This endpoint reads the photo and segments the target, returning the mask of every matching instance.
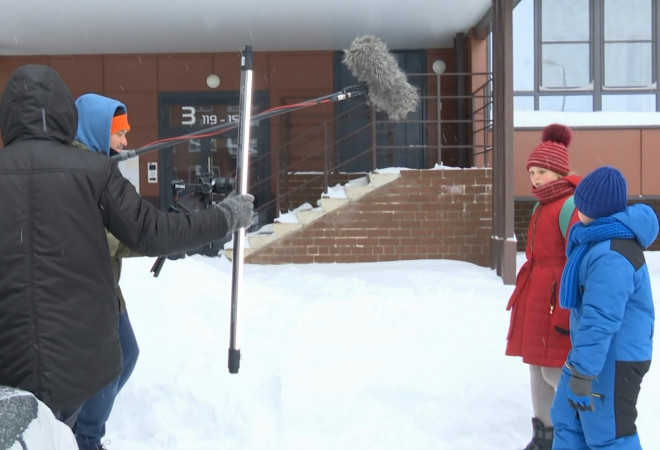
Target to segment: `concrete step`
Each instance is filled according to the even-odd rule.
[[[316,209],[296,212],[296,215],[300,224],[306,225],[316,220],[326,214],[326,211],[320,208]]]
[[[359,186],[349,186],[351,185],[345,187],[345,191],[347,198],[351,201],[356,201],[368,193],[371,192],[375,189],[373,185]]]
[[[333,211],[349,203],[349,198],[333,198],[323,197],[319,200],[319,204],[325,212],[329,212]]]
[[[233,257],[233,249],[229,248],[224,250],[224,255],[231,261]],[[244,251],[244,257],[248,257],[251,253],[255,251],[254,249],[250,248],[245,248]]]
[[[287,223],[273,222],[273,233],[281,237],[297,231],[302,228],[302,223]]]
[[[370,173],[369,178],[370,184],[377,188],[385,185],[401,177],[399,173]]]
[[[260,234],[248,235],[247,238],[249,242],[249,248],[256,250],[269,244],[273,242],[280,237],[274,233],[269,233],[267,234]]]

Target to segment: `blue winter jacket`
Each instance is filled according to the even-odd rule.
[[[578,284],[581,295],[578,305],[571,310],[570,331],[572,348],[566,361],[582,374],[595,376],[601,372],[608,354],[617,361],[651,361],[654,326],[654,308],[648,270],[642,250],[650,245],[658,235],[658,219],[652,208],[647,205],[638,204],[612,216],[631,230],[636,238],[637,244],[632,240],[606,240],[593,244],[582,260],[578,273]]]
[[[110,154],[110,141],[112,120],[116,110],[119,109],[126,112],[126,106],[117,100],[91,93],[80,96],[75,102],[79,119],[75,139],[91,150],[108,155]]]

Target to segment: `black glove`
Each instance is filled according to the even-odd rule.
[[[575,370],[572,366],[567,363],[564,366],[570,370],[571,377],[569,381],[568,398],[568,402],[573,409],[580,411],[592,411],[596,408],[594,408],[591,389],[594,376],[589,376],[581,374]]]
[[[228,233],[232,233],[241,228],[247,228],[252,224],[254,207],[254,197],[250,194],[244,194],[242,195],[229,195],[222,201],[214,205],[223,213],[223,214],[227,222]]]

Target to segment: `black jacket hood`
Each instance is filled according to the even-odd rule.
[[[74,101],[69,90],[57,71],[48,66],[31,64],[19,67],[12,74],[4,89],[0,102],[0,130],[3,140],[3,145],[6,146],[15,141],[26,139],[43,139],[52,140],[69,145],[73,142],[76,133],[78,116]]]

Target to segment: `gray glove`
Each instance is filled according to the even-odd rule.
[[[215,207],[221,211],[227,221],[228,233],[232,233],[241,228],[246,228],[252,225],[254,205],[253,204],[255,197],[250,194],[245,194],[241,195],[229,195],[222,201],[216,204]]]
[[[580,411],[594,411],[594,406],[592,396],[596,395],[591,392],[594,376],[589,376],[581,374],[566,362],[564,367],[570,370],[571,377],[569,381],[568,398],[568,402],[573,409]]]

